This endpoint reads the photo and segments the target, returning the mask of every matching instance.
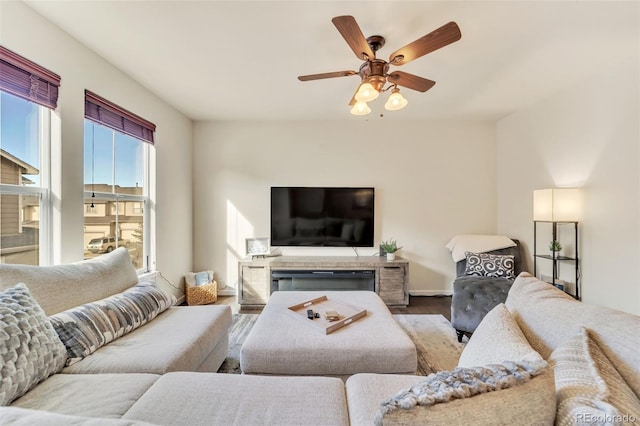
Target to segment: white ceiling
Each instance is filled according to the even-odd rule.
[[[359,83],[358,76],[303,82],[296,80],[298,75],[357,69],[361,64],[331,22],[332,16],[354,15],[365,36],[380,34],[388,40],[377,56],[387,59],[390,53],[450,21],[457,21],[462,33],[462,40],[398,68],[436,81],[435,87],[425,93],[402,89],[410,104],[401,111],[385,113],[385,117],[393,119],[468,119],[495,120],[571,85],[596,75],[610,65],[638,59],[639,33],[639,1],[379,1],[177,1],[161,0],[123,1],[89,1],[25,0],[28,5],[192,119],[197,120],[307,120],[358,119],[349,114],[348,103]],[[375,116],[384,111],[382,98],[371,104]]]

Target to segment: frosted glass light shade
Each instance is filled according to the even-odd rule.
[[[580,189],[574,188],[558,188],[556,189],[549,189],[535,190],[533,196],[533,203],[534,207],[533,218],[534,221],[563,222],[571,222],[581,220],[582,202],[582,195]]]
[[[367,103],[362,101],[357,101],[354,105],[350,111],[352,115],[360,115],[358,116],[370,114],[371,110]]]
[[[385,104],[385,109],[395,111],[393,110],[398,110],[404,108],[409,102],[400,94],[399,89],[395,88],[397,89],[393,89],[392,93]]]
[[[356,94],[355,93],[355,98],[357,101],[368,102],[372,101],[378,98],[379,93],[374,87],[371,83],[366,82],[361,84]]]

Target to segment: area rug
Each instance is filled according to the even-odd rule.
[[[456,333],[451,324],[443,315],[427,315],[393,314],[394,318],[410,337],[416,346],[418,357],[418,368],[415,374],[424,375],[443,370],[450,370],[456,367],[459,357],[466,342],[466,336],[462,344],[457,341]],[[260,314],[235,314],[230,332],[229,354],[217,372],[232,374],[241,374],[239,358],[241,347],[258,317]]]

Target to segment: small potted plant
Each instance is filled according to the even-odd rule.
[[[387,241],[382,241],[380,245],[380,249],[386,254],[387,260],[395,260],[395,253],[402,248],[397,246],[396,240],[391,239]]]
[[[549,250],[552,252],[557,252],[561,251],[563,247],[562,246],[560,242],[556,240],[553,240],[549,245]]]

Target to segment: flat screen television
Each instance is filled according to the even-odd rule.
[[[271,187],[271,217],[270,242],[272,246],[317,246],[340,247],[373,247],[374,237],[374,187]]]

